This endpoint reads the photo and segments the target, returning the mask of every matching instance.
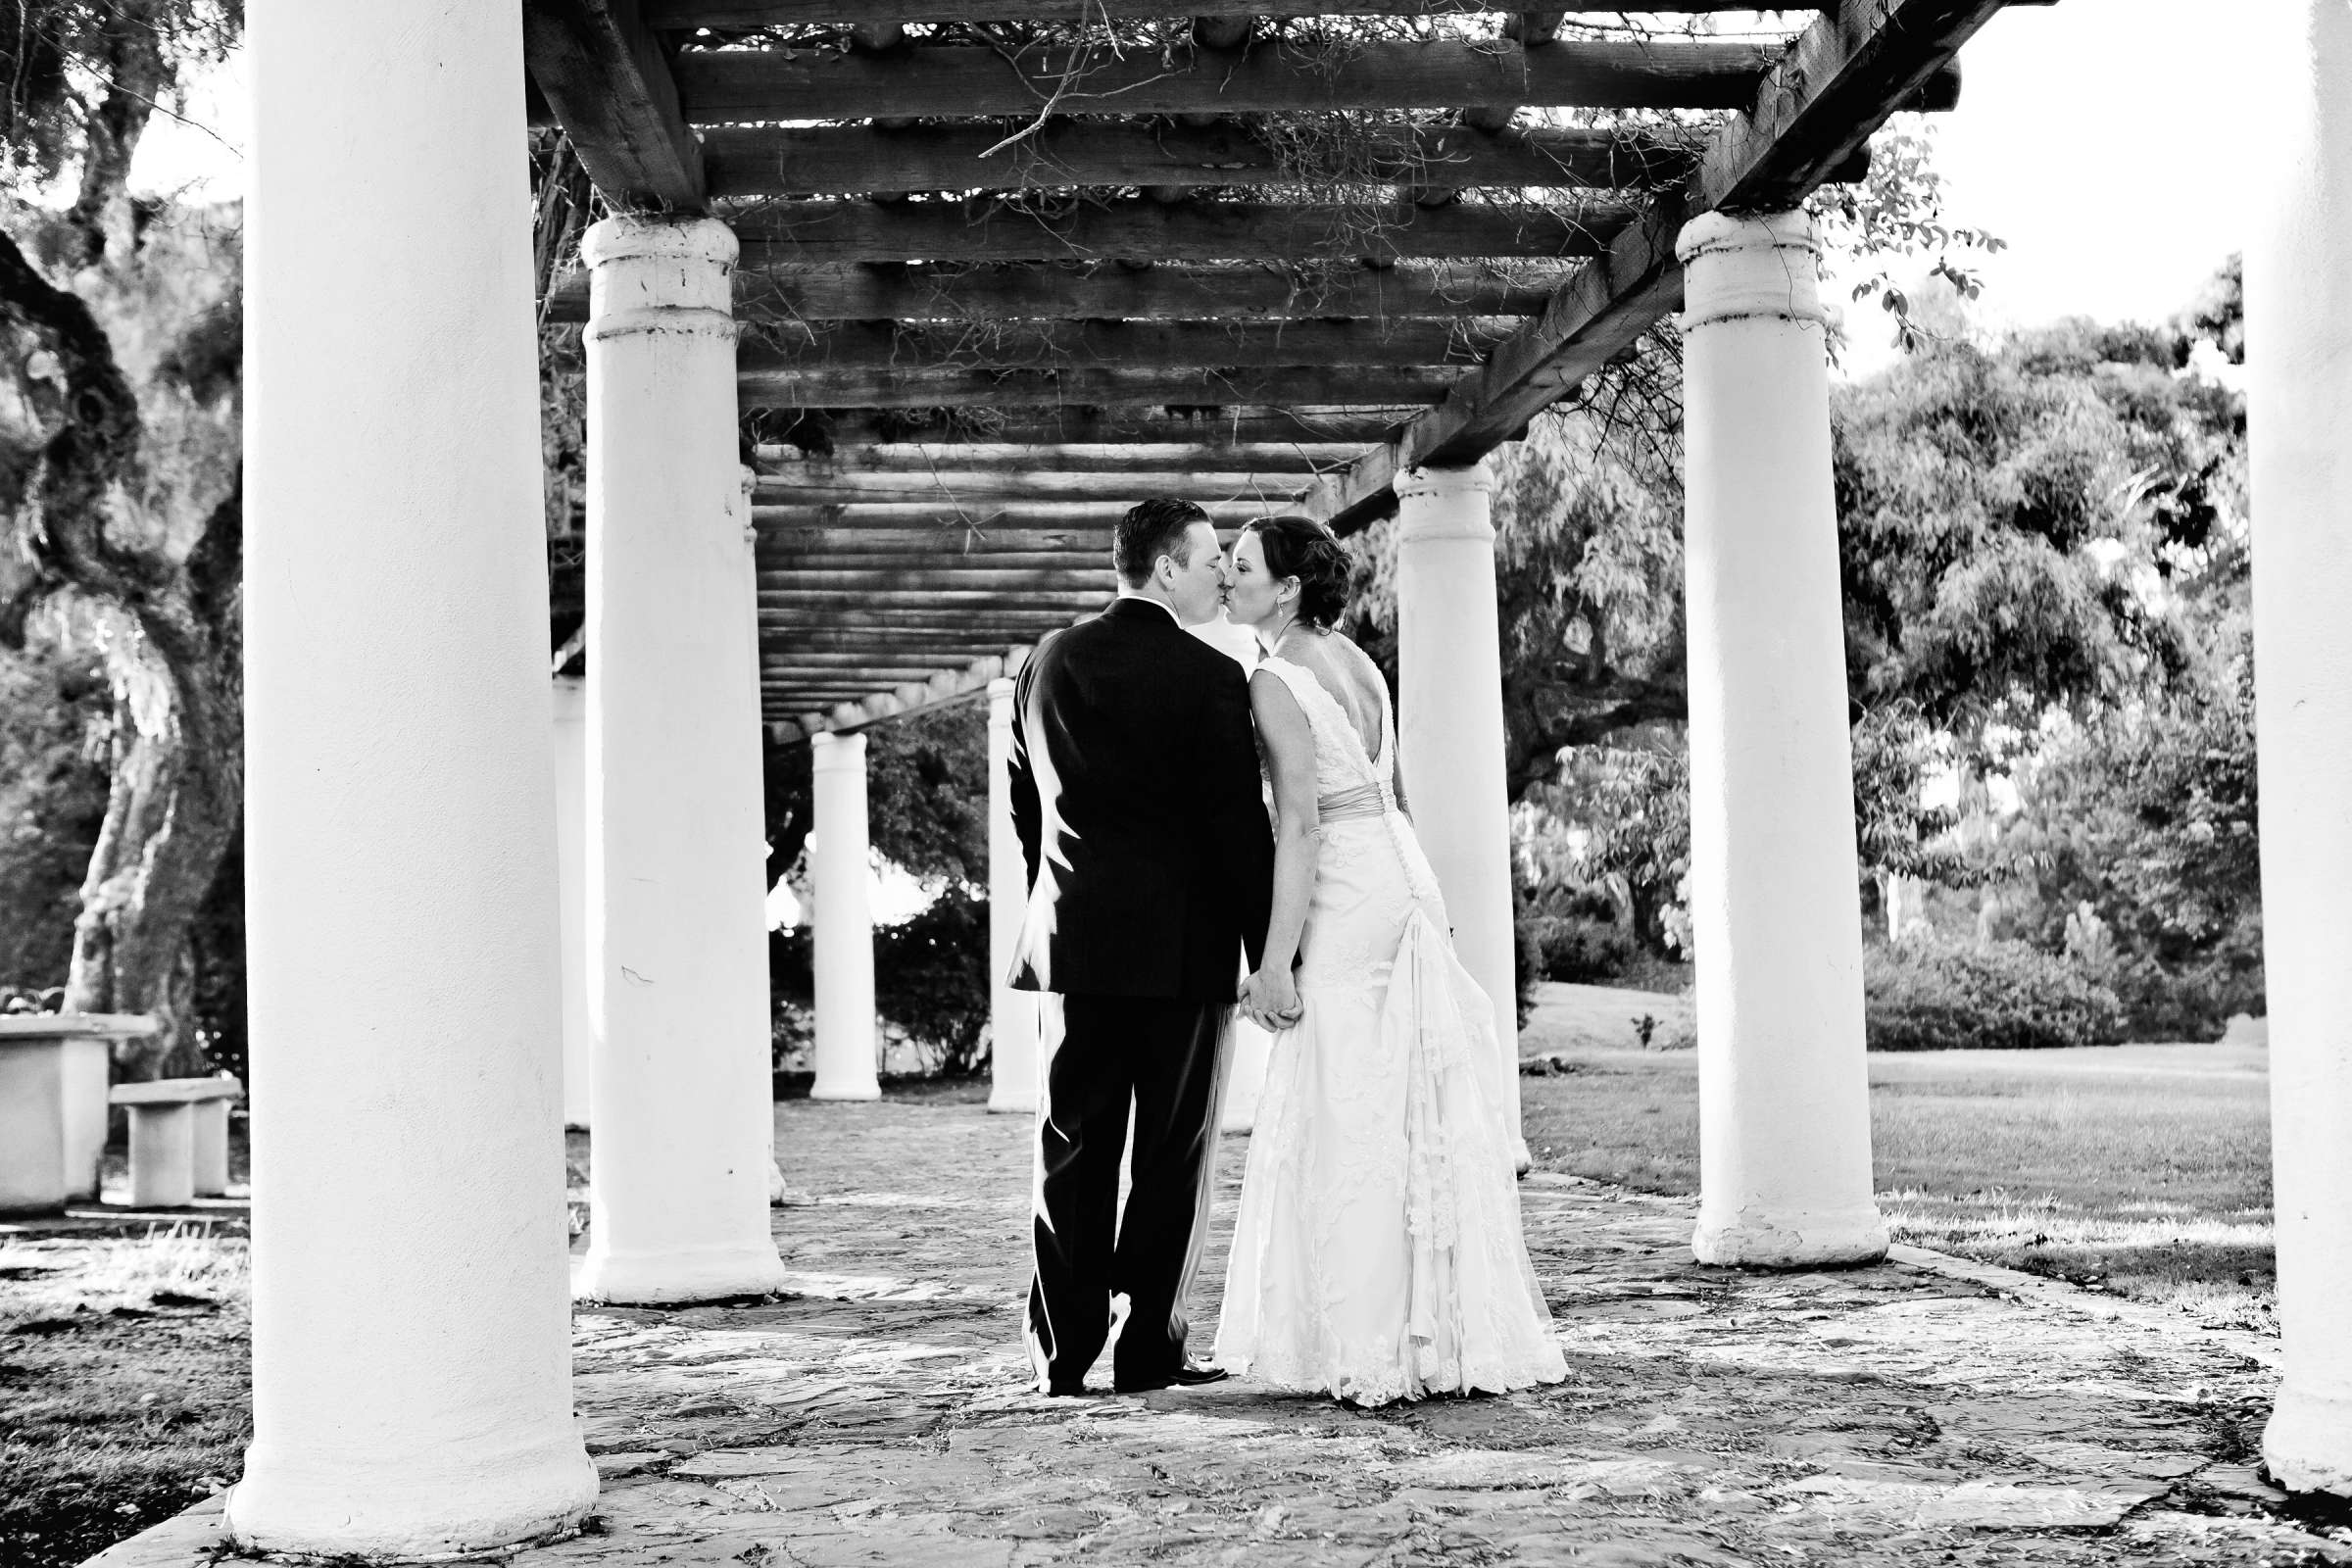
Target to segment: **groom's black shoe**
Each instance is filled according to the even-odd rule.
[[[1226,1369],[1187,1361],[1180,1364],[1156,1379],[1146,1379],[1116,1382],[1113,1392],[1123,1395],[1146,1393],[1170,1387],[1199,1387],[1225,1380],[1231,1375]]]

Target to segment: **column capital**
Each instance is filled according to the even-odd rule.
[[[1016,690],[1016,680],[1008,676],[1000,676],[991,680],[987,688],[992,723],[1010,723],[1012,716],[1012,705]]]
[[[584,233],[579,252],[590,272],[590,337],[602,339],[657,331],[734,338],[736,330],[732,315],[731,279],[740,245],[727,225],[712,219],[621,215],[599,220]]]
[[[1822,248],[1808,218],[1800,211],[1740,217],[1719,212],[1705,214],[1686,224],[1677,239],[1677,256],[1685,268],[1686,308],[1677,320],[1686,333],[1720,322],[1756,318],[1775,318],[1818,325],[1827,321],[1818,289],[1818,263]]]
[[[836,770],[864,767],[867,737],[863,733],[821,732],[810,737],[812,768],[820,770]]]
[[[1455,538],[1491,541],[1495,537],[1488,510],[1493,481],[1491,466],[1482,459],[1465,466],[1413,467],[1399,472],[1391,484],[1400,503],[1400,532],[1403,539],[1418,541]]]

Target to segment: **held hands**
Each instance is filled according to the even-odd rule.
[[[1270,971],[1262,967],[1245,979],[1238,1002],[1240,1012],[1260,1027],[1273,1033],[1297,1023],[1302,1012],[1302,1004],[1288,966]]]

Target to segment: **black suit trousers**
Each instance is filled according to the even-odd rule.
[[[1108,1338],[1111,1297],[1125,1294],[1130,1303],[1113,1355],[1116,1384],[1160,1383],[1183,1361],[1187,1327],[1183,1301],[1203,1237],[1221,1047],[1231,1004],[1194,1000],[1071,996],[1059,999],[1063,1028],[1047,1064],[1039,1114],[1034,1214],[1035,1271],[1027,1308],[1029,1344],[1043,1388],[1074,1388],[1081,1383]],[[1134,1111],[1130,1190],[1122,1211],[1118,1202],[1119,1165]]]

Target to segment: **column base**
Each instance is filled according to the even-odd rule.
[[[2326,1394],[2298,1386],[2290,1372],[2264,1431],[2262,1448],[2266,1467],[2278,1485],[2291,1492],[2309,1494],[2325,1493],[2352,1499],[2352,1389]]]
[[[1836,1210],[1765,1212],[1747,1208],[1728,1217],[1711,1216],[1702,1206],[1691,1249],[1699,1263],[1736,1267],[1799,1269],[1875,1263],[1886,1256],[1890,1241],[1886,1226],[1873,1203]]]
[[[809,1099],[816,1101],[845,1102],[873,1102],[881,1099],[881,1092],[878,1085],[855,1086],[825,1085],[821,1084],[811,1089]]]
[[[1000,1113],[1033,1114],[1038,1108],[1036,1096],[1032,1093],[1024,1096],[993,1090],[986,1107],[989,1112]]]
[[[622,1304],[664,1304],[768,1295],[782,1290],[786,1271],[770,1240],[720,1248],[622,1250],[601,1250],[593,1240],[573,1281],[572,1296],[578,1301]]]
[[[314,1454],[288,1454],[260,1442],[249,1447],[243,1478],[228,1493],[224,1520],[230,1539],[244,1551],[299,1560],[386,1563],[463,1559],[507,1548],[563,1540],[577,1534],[598,1494],[598,1475],[584,1448],[575,1418],[525,1449],[487,1453],[457,1444],[356,1463],[325,1463]]]

